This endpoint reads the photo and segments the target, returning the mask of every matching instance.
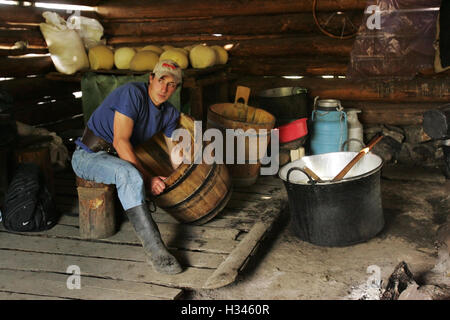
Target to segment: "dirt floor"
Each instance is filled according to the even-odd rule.
[[[385,223],[383,230],[376,237],[365,243],[344,247],[321,247],[303,241],[296,237],[292,229],[289,210],[284,210],[282,217],[258,251],[234,283],[218,289],[187,292],[183,298],[193,300],[216,299],[234,300],[253,299],[282,300],[286,299],[319,300],[354,300],[359,299],[378,300],[380,295],[395,267],[402,261],[406,262],[420,285],[420,275],[434,267],[437,261],[437,250],[435,246],[436,230],[445,222],[450,211],[450,180],[446,180],[438,168],[428,169],[411,168],[404,170],[394,168],[384,168],[381,184]]]

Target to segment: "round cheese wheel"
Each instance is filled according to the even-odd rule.
[[[146,46],[145,46],[138,51],[152,51],[158,54],[159,55],[165,51],[160,47],[155,45],[148,45]]]
[[[144,50],[145,51],[140,51],[136,53],[130,62],[129,67],[130,70],[137,71],[152,71],[154,67],[159,60],[159,58],[158,54],[152,51],[148,51]]]
[[[216,63],[216,55],[215,50],[207,46],[202,45],[198,45],[191,49],[191,50],[189,55],[191,64],[194,68],[206,68],[212,66]]]
[[[179,50],[173,49],[165,51],[160,55],[160,60],[172,60],[178,64],[182,70],[187,68],[189,64],[189,60],[186,54]]]
[[[228,60],[228,53],[223,47],[216,45],[210,47],[215,50],[217,55],[217,59],[216,63],[219,64],[226,64]]]
[[[91,70],[97,70],[102,69],[109,70],[113,68],[114,64],[114,54],[112,50],[108,47],[103,45],[99,45],[91,48],[89,50],[88,56]]]
[[[128,47],[123,47],[118,49],[117,49],[114,54],[114,63],[117,69],[129,69],[129,66],[132,59],[136,53],[135,49]]]
[[[164,51],[170,50],[176,48],[174,46],[170,45],[163,45],[162,48]]]

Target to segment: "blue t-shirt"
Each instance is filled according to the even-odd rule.
[[[88,128],[92,130],[95,135],[102,138],[112,144],[114,134],[113,127],[115,110],[125,115],[134,121],[134,125],[132,134],[130,141],[134,147],[146,141],[157,133],[162,131],[166,137],[171,137],[173,132],[177,126],[180,113],[171,103],[167,101],[160,105],[159,109],[154,105],[148,94],[148,84],[143,82],[129,82],[117,88],[110,93],[96,110],[92,114],[87,124]],[[86,149],[84,145],[78,140],[77,144]]]

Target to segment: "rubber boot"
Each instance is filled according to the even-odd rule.
[[[176,274],[181,272],[182,270],[181,266],[173,255],[169,253],[162,240],[159,230],[152,217],[147,206],[145,204],[131,208],[125,211],[134,228],[137,235],[143,246],[144,250],[147,254],[152,265],[157,272],[168,274]]]

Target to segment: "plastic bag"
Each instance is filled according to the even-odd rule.
[[[45,23],[40,23],[40,29],[45,39],[53,62],[57,71],[66,74],[73,74],[78,71],[84,69],[89,68],[89,61],[82,41],[78,33],[74,30],[67,27],[65,20],[56,13],[47,11],[42,14],[46,21]]]
[[[106,40],[100,40],[103,35],[104,29],[100,23],[96,19],[84,17],[77,14],[72,14],[67,20],[67,24],[68,28],[72,29],[77,31],[81,38],[83,42],[86,49],[102,44],[106,44]]]
[[[360,80],[368,78],[412,78],[422,70],[433,69],[435,52],[433,45],[436,34],[436,22],[439,11],[441,0],[368,0],[364,18],[352,49],[349,66],[347,72],[347,78],[354,80]]]

